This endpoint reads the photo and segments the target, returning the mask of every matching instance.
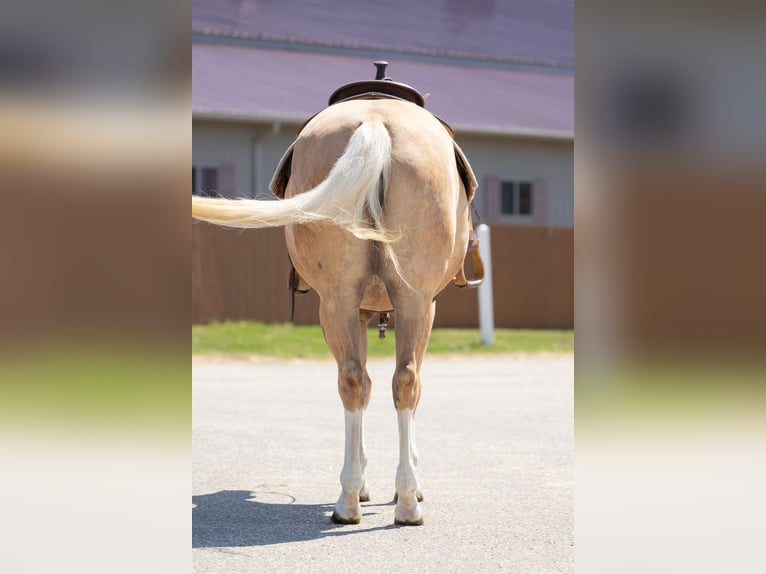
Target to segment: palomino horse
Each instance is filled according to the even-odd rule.
[[[416,475],[417,456],[413,440],[413,419],[421,394],[420,370],[432,328],[436,295],[460,274],[469,241],[469,203],[477,186],[469,164],[443,124],[432,114],[413,102],[384,98],[363,98],[335,103],[313,117],[284,156],[271,183],[271,190],[284,201],[233,200],[193,197],[193,217],[218,224],[236,227],[286,226],[287,247],[295,269],[320,297],[320,320],[327,344],[337,362],[339,392],[345,411],[345,457],[340,479],[342,490],[332,517],[336,523],[358,523],[361,518],[360,501],[369,500],[369,489],[365,479],[366,456],[363,435],[363,416],[370,399],[371,381],[366,370],[367,348],[367,325],[376,313],[395,311],[396,368],[393,377],[393,397],[398,419],[400,456],[395,481],[396,496],[395,523],[406,525],[422,525],[422,495]]]

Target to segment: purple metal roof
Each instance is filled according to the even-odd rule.
[[[192,0],[192,27],[194,31],[291,42],[363,48],[367,47],[411,50],[437,54],[462,54],[476,58],[493,57],[550,62],[571,67],[573,63],[574,25],[573,0],[354,0]]]
[[[375,70],[370,59],[365,57],[259,49],[237,46],[194,43],[192,47],[193,59],[192,109],[195,116],[252,119],[282,119],[290,121],[303,121],[326,106],[329,95],[343,84],[373,78]],[[572,74],[526,71],[396,60],[389,59],[388,75],[397,81],[411,85],[424,94],[431,93],[425,102],[428,109],[461,131],[493,132],[571,138],[574,131],[574,83]]]

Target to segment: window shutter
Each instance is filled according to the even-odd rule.
[[[199,188],[202,195],[215,197],[218,192],[220,183],[219,178],[219,172],[218,168],[204,167],[199,168],[200,177]]]
[[[483,194],[485,198],[486,214],[487,221],[496,221],[500,214],[500,188],[501,186],[499,177],[494,176],[484,176]]]
[[[540,178],[535,178],[533,181],[533,200],[532,211],[533,219],[536,224],[544,225],[547,221],[547,217],[546,184],[544,179]]]
[[[231,163],[225,163],[221,165],[220,172],[220,192],[223,197],[232,199],[237,197],[236,183],[235,178],[235,165]]]

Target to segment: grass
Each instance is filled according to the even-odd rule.
[[[229,321],[192,326],[192,353],[196,355],[222,354],[227,355],[256,355],[289,358],[331,358],[319,326],[298,326],[290,324],[267,324],[243,321]],[[568,353],[574,350],[574,330],[496,329],[495,334],[495,344],[489,347],[482,344],[479,329],[454,329],[440,328],[433,331],[428,349],[429,354],[522,353]],[[394,330],[389,329],[387,337],[382,341],[378,339],[376,329],[371,328],[368,335],[370,357],[394,356]]]
[[[127,343],[120,347],[101,345],[97,342],[58,342],[56,348],[45,342],[34,348],[0,353],[0,427],[12,423],[61,425],[65,428],[96,423],[112,426],[133,426],[140,428],[172,427],[186,431],[190,422],[191,393],[189,383],[190,372],[186,355],[178,352],[165,354],[144,346],[131,346]]]
[[[764,366],[760,360],[753,362],[741,357],[727,360],[714,357],[645,357],[638,360],[623,359],[600,371],[581,369],[578,374],[575,413],[579,428],[597,427],[606,423],[614,427],[638,423],[645,427],[644,432],[654,429],[665,429],[667,424],[683,425],[695,419],[707,422],[723,421],[730,429],[756,421],[759,428],[763,429],[766,387],[761,383],[766,380]]]

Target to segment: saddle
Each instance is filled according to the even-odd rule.
[[[463,288],[476,288],[484,281],[484,266],[479,250],[479,241],[474,229],[473,212],[478,220],[478,213],[474,204],[475,191],[478,185],[467,159],[454,140],[454,131],[444,120],[434,115],[453,139],[453,144],[457,167],[471,209],[468,214],[469,238],[464,262],[453,280],[456,286]],[[395,99],[411,102],[425,109],[425,97],[413,87],[397,82],[386,76],[387,61],[375,61],[376,73],[375,79],[350,83],[340,87],[331,94],[328,101],[328,106],[351,100],[362,99]],[[280,161],[270,185],[271,192],[278,198],[283,198],[290,175],[294,143],[288,149]],[[291,292],[291,322],[294,315],[294,299],[296,293],[301,294],[307,293],[311,288],[297,272],[291,262],[291,268],[288,287]],[[470,276],[466,276],[465,267],[469,259],[472,267]],[[313,116],[301,128],[298,133],[312,120]]]
[[[421,107],[425,107],[425,97],[414,88],[408,85],[394,81],[385,75],[388,62],[382,61],[375,61],[376,75],[375,80],[360,81],[344,85],[331,94],[327,104],[330,105],[351,99],[365,98],[366,99],[385,98],[398,99],[411,102]]]

